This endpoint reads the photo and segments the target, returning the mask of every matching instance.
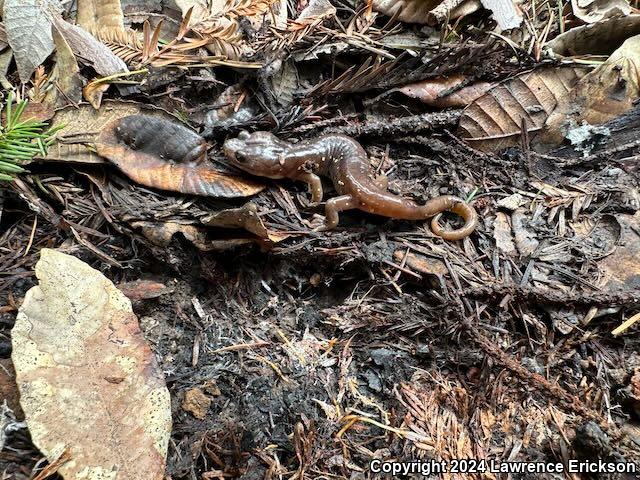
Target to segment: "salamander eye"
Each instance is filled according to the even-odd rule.
[[[244,153],[236,152],[234,156],[237,163],[245,163],[248,161],[248,157],[243,154]]]
[[[242,140],[246,140],[250,138],[250,134],[248,131],[244,130],[243,130],[238,134],[238,138]]]

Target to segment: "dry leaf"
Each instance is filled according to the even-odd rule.
[[[459,89],[451,93],[446,93],[466,81],[465,75],[453,75],[448,77],[440,77],[426,80],[406,85],[398,89],[398,91],[412,98],[418,99],[424,103],[437,108],[460,107],[466,106],[487,92],[493,85],[486,82],[477,82]]]
[[[589,70],[576,67],[555,67],[537,70],[517,76],[499,84],[468,106],[464,111],[460,120],[458,135],[473,147],[483,151],[494,151],[518,144],[524,120],[526,122],[527,130],[531,132],[541,129],[550,113],[554,110],[559,99],[566,97],[568,93]]]
[[[122,72],[128,72],[126,64],[111,52],[109,48],[99,41],[88,32],[80,27],[69,23],[60,18],[54,18],[53,23],[67,42],[76,56],[83,62],[89,65],[99,74],[103,76],[107,76]]]
[[[499,31],[507,30],[519,27],[523,20],[522,15],[519,9],[512,0],[481,0],[481,2],[484,7],[492,12],[492,16],[496,22]]]
[[[626,0],[571,0],[572,8],[574,15],[581,20],[587,23],[593,23],[598,22],[607,17],[620,16],[628,15],[631,11],[631,7]]]
[[[85,99],[90,103],[93,108],[99,109],[102,102],[102,98],[104,93],[109,89],[111,83],[104,82],[100,82],[99,79],[95,79],[88,83],[82,90],[82,94]]]
[[[59,14],[59,3],[51,0],[5,0],[3,10],[3,19],[8,41],[14,54],[20,78],[23,83],[27,82],[36,68],[53,52],[54,44],[51,29],[52,17]]]
[[[428,23],[429,19],[428,13],[439,4],[441,3],[441,0],[372,0],[373,9],[386,15],[393,17],[403,22],[424,24]]]
[[[66,162],[89,163],[106,163],[104,158],[95,153],[95,150],[87,146],[92,143],[107,124],[115,119],[143,112],[146,114],[167,115],[164,111],[155,108],[150,105],[139,104],[134,102],[114,101],[105,101],[99,111],[89,105],[84,104],[77,107],[70,106],[57,111],[53,119],[52,126],[64,125],[64,129],[58,134],[56,142],[48,148],[46,160]]]
[[[602,124],[631,109],[640,95],[640,34],[625,41],[622,46],[611,55],[607,61],[581,79],[570,93],[559,101],[557,107],[548,118],[543,131],[535,137],[535,144],[537,149],[543,151],[560,144],[573,129],[580,128],[584,125],[594,126]]]
[[[172,289],[159,282],[148,280],[138,280],[134,281],[117,284],[117,287],[123,294],[133,302],[149,299],[156,298],[172,291]]]
[[[623,42],[629,38],[640,34],[640,15],[627,15],[629,16],[608,18],[599,22],[574,28],[562,34],[545,44],[545,48],[550,49],[555,55],[564,56],[591,55],[610,55],[621,46]]]
[[[80,102],[82,98],[82,89],[84,82],[80,74],[80,70],[73,52],[64,38],[54,26],[53,29],[53,37],[56,48],[56,62],[49,77],[49,81],[54,85],[45,93],[44,102],[57,107],[61,107],[66,105],[70,102],[76,104]]]
[[[264,185],[252,180],[223,173],[213,168],[211,164],[202,160],[206,155],[206,143],[203,138],[183,125],[162,118],[142,115],[134,115],[115,120],[104,128],[95,143],[98,153],[108,159],[135,182],[150,187],[189,194],[228,198],[251,196],[264,189]]]
[[[494,222],[494,230],[493,237],[496,242],[496,246],[500,252],[509,257],[513,257],[517,256],[517,252],[512,233],[510,220],[508,215],[503,212],[497,212]]]
[[[78,0],[77,5],[77,17],[76,21],[77,25],[92,33],[108,30],[111,31],[120,31],[124,30],[124,17],[121,5],[119,0]]]
[[[624,290],[636,292],[640,289],[640,244],[638,232],[640,232],[640,211],[633,215],[617,215],[617,220],[622,226],[622,233],[617,247],[614,252],[598,262],[598,266],[602,273],[601,286],[606,288],[607,291],[617,291]]]
[[[191,388],[185,392],[184,398],[182,404],[182,408],[198,419],[204,419],[211,405],[212,401],[203,391],[198,388]]]
[[[52,463],[67,449],[71,459],[59,466],[59,474],[68,479],[100,479],[111,478],[161,480],[164,476],[164,467],[171,426],[170,397],[155,357],[141,333],[129,300],[103,275],[80,260],[55,250],[43,249],[35,271],[40,284],[28,291],[12,331],[13,358],[21,401],[33,442]]]
[[[254,243],[261,243],[255,239],[249,238],[211,239],[207,233],[207,229],[193,225],[188,225],[171,222],[155,222],[139,221],[130,223],[132,227],[141,229],[142,234],[152,243],[162,247],[166,247],[171,243],[173,236],[179,233],[188,241],[194,245],[199,251],[222,251]]]

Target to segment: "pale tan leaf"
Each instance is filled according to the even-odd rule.
[[[190,22],[190,23],[194,24],[210,16],[211,14],[206,0],[175,0],[175,3],[181,11],[183,19],[192,8]],[[213,3],[218,3],[216,12],[220,11],[224,3],[222,0],[217,0]]]
[[[594,23],[600,21],[606,17],[621,16],[627,15],[631,12],[631,8],[627,0],[571,0],[572,8],[574,15],[581,20],[587,23]]]
[[[78,0],[77,5],[77,25],[92,33],[102,30],[113,31],[120,31],[124,30],[124,18],[120,0]]]
[[[103,94],[107,91],[110,86],[110,84],[106,82],[101,82],[94,80],[87,84],[82,90],[83,97],[90,103],[93,108],[99,109],[102,101]]]
[[[394,17],[403,22],[426,24],[429,20],[429,12],[442,2],[439,0],[373,0],[373,9],[386,15]]]
[[[516,145],[520,138],[523,121],[526,122],[527,130],[531,132],[541,129],[550,113],[554,110],[559,99],[565,97],[568,93],[589,70],[576,67],[556,67],[537,70],[520,75],[499,84],[469,105],[464,111],[460,120],[458,135],[475,148],[485,151],[493,151]]]
[[[589,55],[609,55],[622,45],[625,40],[640,33],[640,15],[627,15],[629,16],[608,18],[593,24],[585,25],[571,29],[546,43],[545,47],[550,49],[555,55],[566,56]]]
[[[544,130],[534,139],[539,150],[544,150],[560,144],[571,130],[577,127],[600,125],[631,109],[640,96],[640,34],[625,41],[622,46],[611,55],[607,61],[581,79],[570,93],[558,103],[557,107],[547,120]]]
[[[104,480],[117,478],[159,480],[163,478],[166,453],[171,427],[171,414],[169,394],[153,353],[143,337],[129,300],[102,274],[78,259],[55,250],[43,249],[35,271],[40,284],[28,291],[12,331],[12,354],[21,401],[33,442],[52,463],[67,449],[70,459],[59,466],[58,472],[66,479]]]
[[[456,107],[462,107],[466,106],[487,92],[493,85],[486,82],[477,82],[459,89],[451,93],[447,92],[462,84],[467,78],[462,75],[453,75],[448,77],[439,77],[418,82],[406,85],[398,89],[398,91],[412,98],[415,98],[426,104],[439,108]]]

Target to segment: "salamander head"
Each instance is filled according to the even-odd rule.
[[[251,134],[243,130],[237,138],[225,141],[223,148],[225,155],[234,166],[254,175],[276,179],[287,178],[292,166],[285,163],[285,154],[290,145],[280,140],[271,133],[259,131]]]

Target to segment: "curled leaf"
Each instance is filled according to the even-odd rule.
[[[373,0],[372,3],[374,10],[395,18],[404,22],[426,24],[430,20],[429,12],[441,3],[441,0]]]
[[[250,196],[262,190],[264,186],[254,181],[222,173],[203,160],[206,155],[206,143],[202,137],[186,127],[161,118],[144,115],[134,115],[115,120],[106,126],[97,139],[96,146],[98,153],[107,158],[129,177],[136,182],[150,187],[190,194],[227,198]]]
[[[557,107],[547,121],[543,131],[537,136],[535,140],[541,150],[560,144],[568,133],[575,127],[600,125],[631,109],[640,95],[640,34],[625,41],[622,46],[611,55],[607,61],[581,79],[573,90],[559,102]]]
[[[477,82],[459,89],[453,90],[464,82],[467,78],[462,75],[453,75],[449,77],[440,77],[426,80],[406,85],[397,90],[412,98],[418,99],[424,103],[438,108],[457,107],[462,107],[466,106],[487,92],[493,85],[486,82]]]
[[[551,50],[555,55],[564,56],[593,55],[610,55],[629,38],[640,34],[640,14],[608,18],[593,24],[585,25],[571,29],[546,43],[544,47]]]
[[[51,249],[43,249],[35,271],[40,284],[28,291],[12,331],[13,359],[22,405],[33,441],[52,463],[66,451],[69,459],[59,465],[59,473],[65,478],[96,480],[110,478],[161,480],[164,476],[164,467],[171,426],[170,397],[155,357],[140,330],[129,300],[102,274],[76,258]]]
[[[598,22],[607,17],[620,16],[627,15],[631,12],[631,8],[629,4],[626,0],[571,0],[572,8],[574,15],[581,20],[587,23],[593,23]]]
[[[458,133],[464,140],[475,148],[485,151],[494,151],[517,144],[524,123],[529,132],[540,130],[560,99],[564,98],[568,93],[587,72],[585,68],[571,67],[538,69],[518,76],[499,84],[469,105],[464,111],[460,120]]]

